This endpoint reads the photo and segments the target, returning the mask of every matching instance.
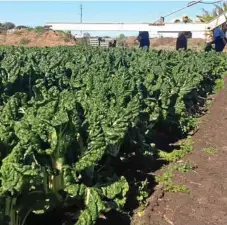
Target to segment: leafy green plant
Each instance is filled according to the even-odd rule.
[[[140,206],[145,205],[146,205],[146,201],[149,196],[149,192],[150,192],[148,188],[149,183],[147,179],[143,181],[142,181],[140,185],[139,185],[137,197],[137,201],[138,201]]]
[[[60,207],[74,207],[78,214],[75,225],[93,225],[102,214],[112,210],[122,211],[127,200],[130,189],[130,183],[124,169],[116,167],[116,162],[120,162],[123,167],[130,157],[154,157],[156,148],[152,142],[153,135],[161,124],[168,128],[175,128],[180,136],[186,135],[199,113],[193,108],[199,109],[202,105],[201,99],[211,93],[216,81],[226,69],[227,62],[225,54],[189,52],[142,51],[117,49],[109,49],[93,48],[85,46],[73,47],[35,48],[11,47],[0,47],[0,54],[1,73],[0,78],[0,183],[0,221],[2,225],[10,219],[9,225],[23,225],[30,212],[41,214]],[[192,146],[188,140],[181,147],[180,151],[176,150],[171,153],[159,152],[160,158],[175,162],[182,158],[185,154],[192,151]],[[186,186],[176,186],[170,181],[173,174],[169,172],[156,179],[166,185],[166,189],[174,191],[187,191]],[[144,202],[147,196],[147,182],[143,181],[138,188],[138,201]],[[182,171],[186,171],[190,169],[187,165],[177,168]]]

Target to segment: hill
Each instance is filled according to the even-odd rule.
[[[77,42],[76,39],[69,34],[64,32],[47,31],[43,29],[23,29],[19,30],[13,30],[9,32],[6,33],[8,34],[0,34],[0,45],[4,45],[8,46],[10,45],[19,46],[24,45],[22,46],[37,47],[42,47],[61,46],[59,45],[66,46],[71,46],[76,45]]]

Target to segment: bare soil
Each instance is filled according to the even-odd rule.
[[[219,94],[215,95],[208,114],[202,118],[199,131],[193,136],[194,146],[194,151],[185,157],[184,161],[189,161],[197,166],[196,170],[182,174],[175,174],[174,182],[177,184],[184,184],[188,186],[190,190],[190,194],[182,193],[164,193],[162,186],[157,186],[155,191],[150,198],[148,202],[149,204],[141,216],[135,216],[132,225],[227,225],[227,88],[225,87]],[[214,148],[217,152],[213,154],[205,152],[203,148]]]
[[[43,47],[64,46],[72,46],[77,44],[76,40],[68,36],[62,32],[48,31],[38,32],[32,31],[25,29],[21,29],[23,30],[15,30],[14,32],[6,34],[0,34],[0,45],[7,46],[13,46],[11,45],[18,46],[39,47]]]
[[[12,46],[12,45],[16,46],[39,47],[44,47],[65,46],[73,46],[79,44],[79,39],[77,40],[62,32],[53,31],[49,30],[50,31],[36,32],[34,30],[24,29],[19,30],[15,30],[14,32],[5,34],[0,34],[0,45],[3,46]],[[159,49],[166,50],[175,50],[176,46],[176,38],[153,38],[151,41],[151,48],[154,49],[161,50]],[[205,46],[205,40],[197,38],[193,38],[188,40],[188,48],[192,50],[203,50]],[[126,41],[128,47],[137,47],[138,45],[135,37],[129,37]]]
[[[14,32],[5,34],[0,34],[0,45],[5,46],[12,46],[12,45],[16,46],[39,47],[43,47],[64,46],[71,46],[76,45],[80,42],[73,38],[68,36],[62,32],[57,32],[49,30],[50,31],[36,32],[31,30],[25,29],[15,30]],[[155,38],[151,40],[151,48],[156,49],[171,50],[175,50],[176,40],[175,38]],[[204,47],[204,39],[198,39],[192,38],[194,39],[189,39],[188,46],[190,49],[197,50],[202,50]],[[130,37],[126,40],[128,47],[134,47],[138,46],[138,44],[135,37]]]

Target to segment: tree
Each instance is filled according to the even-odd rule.
[[[207,22],[205,23],[209,22],[218,16],[224,13],[225,12],[227,12],[227,2],[224,2],[220,5],[222,6],[215,5],[215,8],[210,12],[204,9],[202,9],[203,13],[202,15],[197,15],[197,18],[202,22]]]
[[[123,40],[127,37],[123,34],[120,34],[119,37],[120,40]]]
[[[177,19],[173,22],[176,23],[180,23],[181,22],[180,19]]]
[[[117,39],[117,41],[118,45],[123,46],[125,42],[126,36],[124,34],[120,34]]]
[[[91,36],[90,33],[85,33],[84,32],[83,37],[87,38],[91,38],[89,37]]]
[[[14,29],[16,27],[14,23],[11,22],[7,22],[3,24],[3,28],[4,26],[7,30],[11,29]]]
[[[17,29],[25,29],[29,27],[22,25],[16,26]]]

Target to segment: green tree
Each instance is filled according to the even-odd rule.
[[[14,29],[16,27],[14,23],[11,22],[7,22],[3,24],[3,28],[4,26],[7,30],[11,29]]]
[[[119,37],[120,40],[123,40],[127,37],[123,34],[120,34]]]
[[[91,36],[90,33],[85,33],[84,32],[83,37],[88,38],[92,37]]]
[[[201,10],[203,11],[202,15],[197,15],[197,19],[198,17],[201,22],[209,22],[218,16],[224,13],[225,12],[227,12],[227,2],[223,2],[219,7],[219,5],[215,5],[215,7],[211,12],[204,9]]]

